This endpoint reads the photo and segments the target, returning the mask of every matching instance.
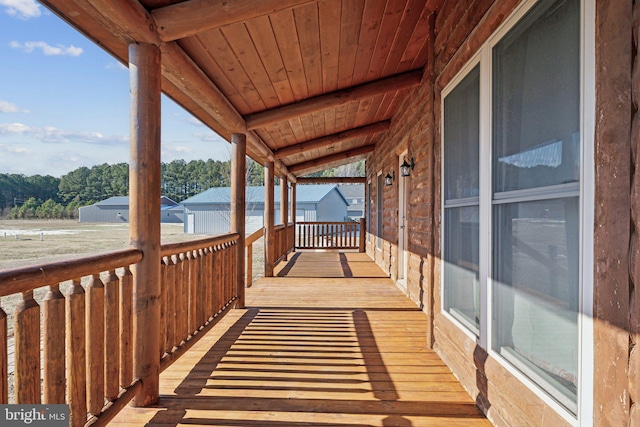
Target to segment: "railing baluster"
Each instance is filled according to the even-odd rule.
[[[214,309],[213,296],[214,289],[213,272],[213,251],[212,247],[207,247],[205,250],[206,272],[207,277],[206,306],[206,317],[207,322],[215,313]]]
[[[104,402],[104,307],[105,303],[104,298],[104,286],[99,274],[93,274],[87,287],[86,328],[87,336],[86,340],[87,356],[87,382],[88,410],[90,414],[97,415],[101,412]]]
[[[188,267],[186,261],[186,253],[180,253],[178,259],[178,266],[179,282],[180,308],[180,341],[185,340],[190,334],[188,322],[189,309],[188,286]]]
[[[168,285],[167,278],[167,268],[166,257],[161,257],[160,290],[160,318],[159,333],[160,335],[158,352],[160,360],[165,352],[167,337],[167,332],[168,328],[167,323],[167,289]]]
[[[44,374],[44,403],[51,404],[61,404],[65,403],[65,302],[64,295],[60,292],[58,284],[50,286],[43,302],[43,311],[44,345],[43,352]]]
[[[119,294],[120,304],[119,316],[120,352],[120,387],[124,389],[130,385],[133,380],[133,349],[132,345],[133,329],[132,319],[133,297],[133,276],[128,266],[124,270],[123,274],[120,278],[120,290]]]
[[[189,312],[188,316],[189,322],[189,334],[193,334],[197,328],[196,305],[197,296],[196,291],[196,284],[197,278],[193,251],[189,250],[186,254],[186,258],[187,258],[185,266],[188,270],[188,279]]]
[[[85,292],[81,284],[80,279],[74,279],[71,287],[67,295],[66,304],[66,335],[68,383],[68,403],[70,406],[70,425],[74,427],[79,426],[83,426],[87,422],[86,369],[85,326]]]
[[[8,404],[8,352],[8,321],[6,312],[0,307],[0,404]]]
[[[114,270],[109,270],[107,279],[104,289],[105,296],[104,303],[105,326],[104,333],[104,358],[105,362],[104,377],[105,384],[104,395],[110,401],[114,401],[117,397],[119,393],[119,356],[120,352],[119,345],[119,280]]]
[[[40,308],[33,297],[33,290],[22,292],[22,300],[16,307],[14,324],[15,340],[15,387],[16,403],[41,404],[40,363]]]
[[[176,264],[174,256],[166,256],[167,268],[167,273],[166,277],[167,287],[167,313],[166,317],[167,325],[167,338],[165,346],[165,352],[169,353],[173,348],[179,344],[178,339],[178,335],[176,330],[177,324],[177,303],[178,299],[176,281]]]
[[[197,277],[196,292],[197,297],[196,302],[196,310],[197,328],[204,324],[204,316],[205,294],[206,290],[204,270],[204,254],[202,249],[199,249],[195,252],[197,261],[196,264],[198,271]]]

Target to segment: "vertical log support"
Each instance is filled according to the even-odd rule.
[[[284,236],[283,234],[284,252],[284,260],[288,260],[288,254],[289,250],[288,243],[288,202],[289,197],[288,186],[288,181],[283,175],[280,179],[280,222],[285,225]],[[279,252],[278,256],[282,255]]]
[[[265,162],[264,168],[265,176],[265,207],[264,211],[265,243],[265,277],[273,277],[274,263],[275,259],[274,218],[274,162]]]
[[[158,352],[160,339],[160,246],[160,201],[161,191],[160,130],[161,83],[160,50],[154,45],[133,43],[129,46],[131,110],[130,198],[131,202],[130,225],[130,245],[143,253],[143,260],[133,267],[134,284],[133,295],[134,376],[142,380],[142,387],[132,402],[134,406],[147,406],[157,402],[159,395],[159,381],[160,359]]]
[[[235,276],[236,290],[238,297],[237,304],[237,308],[245,308],[245,213],[246,209],[245,205],[246,179],[246,135],[237,133],[232,134],[231,173],[231,232],[235,232],[239,234],[239,239],[235,248],[237,252],[237,260],[235,268]]]
[[[291,221],[293,224],[293,241],[291,249],[294,252],[296,247],[295,240],[296,225],[297,203],[297,183],[291,183],[291,194],[290,207]]]
[[[366,231],[365,233],[366,227],[366,220],[363,216],[363,218],[360,218],[359,233],[359,252],[363,254],[366,250],[366,241],[365,237]]]

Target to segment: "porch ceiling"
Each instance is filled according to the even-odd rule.
[[[249,155],[260,163],[275,161],[277,175],[288,175],[290,179],[330,167],[353,162],[365,157],[374,147],[377,135],[386,131],[409,88],[419,84],[427,60],[428,18],[441,8],[442,0],[190,0],[42,0],[45,5],[125,64],[128,64],[128,45],[133,42],[151,43],[162,46],[162,91],[227,140],[235,132],[247,133]]]

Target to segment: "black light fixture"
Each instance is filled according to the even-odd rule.
[[[392,171],[392,173],[393,174],[387,173],[384,179],[384,185],[387,186],[391,186],[393,182],[394,179],[395,181],[395,171]]]
[[[406,158],[405,156],[403,164],[400,166],[400,170],[401,176],[406,177],[410,176],[411,170],[413,170],[415,166],[414,160],[413,156],[410,160],[410,163],[408,163]]]

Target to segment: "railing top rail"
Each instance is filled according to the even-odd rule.
[[[285,224],[279,224],[274,226],[274,231],[278,231],[283,229],[287,227],[286,226]]]
[[[79,278],[97,273],[135,264],[141,261],[143,256],[142,252],[137,249],[126,249],[81,258],[6,270],[0,272],[0,297],[27,291],[41,287]]]
[[[358,225],[359,223],[360,222],[348,221],[341,221],[343,222],[337,221],[314,221],[312,222],[297,222],[297,224],[302,225],[334,225],[349,224]]]
[[[259,239],[264,236],[264,228],[260,228],[260,229],[256,231],[249,236],[245,238],[245,247],[246,247],[252,244]]]
[[[161,251],[161,256],[169,256],[185,252],[196,250],[207,247],[219,245],[236,241],[240,238],[238,233],[230,233],[224,235],[184,242],[175,243],[163,245]]]

